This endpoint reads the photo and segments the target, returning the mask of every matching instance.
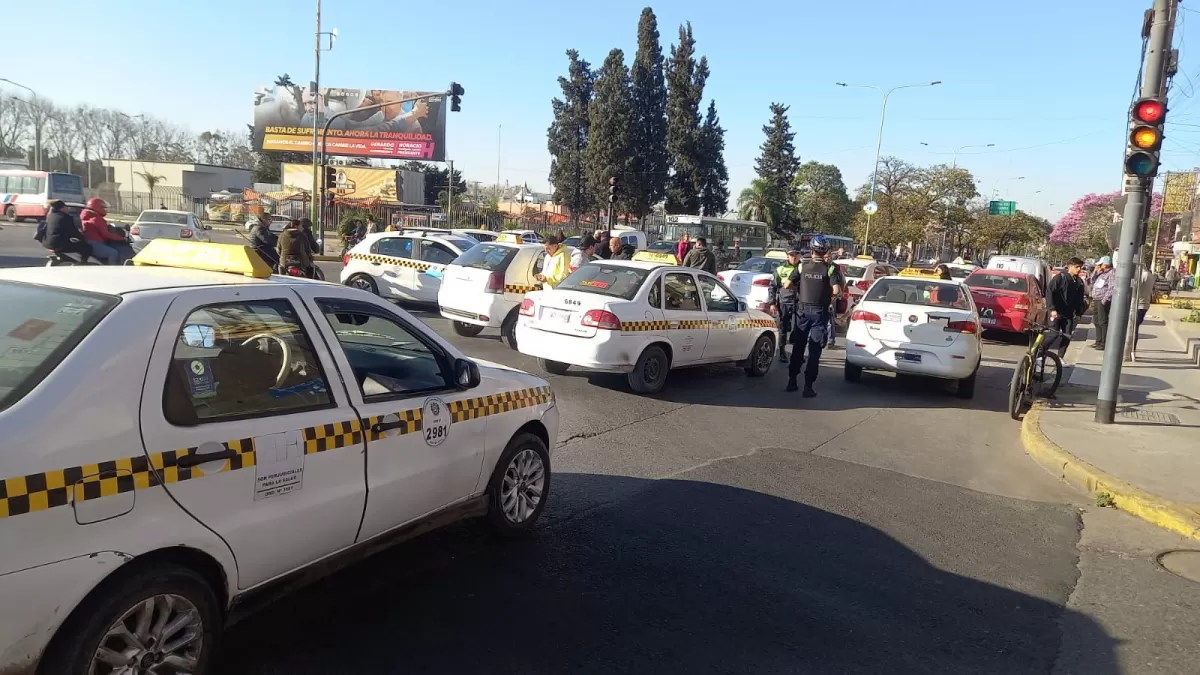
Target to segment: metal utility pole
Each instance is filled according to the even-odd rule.
[[[447,160],[448,170],[447,203],[446,208],[447,214],[447,228],[452,226],[451,216],[453,203],[454,179],[453,160]]]
[[[320,215],[322,206],[323,194],[319,191],[320,169],[318,161],[320,156],[318,147],[319,137],[319,121],[322,114],[322,101],[320,95],[320,79],[321,29],[321,0],[316,1],[315,60],[314,79],[312,85],[313,93],[316,106],[313,118],[313,178],[310,205],[310,217],[313,223],[321,223]],[[324,254],[324,233],[323,229],[315,233],[319,238],[320,252]]]
[[[499,182],[500,184],[501,164],[502,138],[502,125],[498,125],[497,167],[495,193],[498,205],[501,199]]]
[[[1152,178],[1131,174],[1126,166],[1125,187],[1128,197],[1123,214],[1116,262],[1116,283],[1113,294],[1094,421],[1101,424],[1114,423],[1124,348],[1124,339],[1130,323],[1134,278],[1146,205],[1150,198],[1147,193],[1152,185]],[[1142,76],[1140,97],[1160,97],[1165,86],[1166,70],[1178,0],[1153,0],[1152,15]]]

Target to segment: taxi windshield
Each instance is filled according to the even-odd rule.
[[[634,297],[652,270],[642,268],[603,264],[599,262],[593,262],[582,266],[563,280],[555,289],[562,290],[571,290],[621,298],[628,300]]]
[[[783,260],[763,257],[752,257],[741,264],[736,270],[758,273],[774,273],[777,268],[786,261]]]
[[[884,278],[875,282],[864,298],[864,302],[872,301],[877,302],[970,310],[969,293],[957,284],[946,283],[918,278]]]
[[[0,410],[4,410],[19,400],[45,378],[119,301],[118,297],[79,291],[0,281],[0,296],[4,297],[5,310],[0,318],[0,369]]]
[[[482,243],[468,249],[451,263],[463,267],[482,269],[489,271],[495,271],[504,270],[515,256],[518,249],[510,246],[488,243]]]

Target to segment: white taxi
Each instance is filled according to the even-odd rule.
[[[670,369],[725,362],[740,362],[750,376],[765,376],[773,361],[777,343],[776,322],[769,314],[747,307],[716,276],[700,270],[659,262],[657,256],[672,260],[675,256],[646,251],[637,253],[632,261],[594,261],[580,267],[553,289],[528,293],[522,303],[517,328],[518,351],[536,357],[540,366],[549,373],[561,375],[571,366],[603,371],[626,373],[630,387],[638,393],[651,394],[663,389]]]
[[[967,288],[956,281],[918,276],[896,276],[876,280],[852,313],[846,337],[845,379],[858,382],[864,369],[885,370],[897,373],[928,376],[956,381],[958,395],[962,398],[973,398],[982,351],[981,328],[977,309]]]
[[[872,256],[857,256],[859,257],[835,260],[834,262],[840,266],[847,283],[847,288],[852,304],[859,303],[876,279],[898,274],[898,269],[884,263],[876,262]]]
[[[438,302],[441,315],[450,320],[456,334],[467,337],[477,336],[486,328],[499,328],[503,340],[513,349],[517,349],[516,328],[521,303],[526,293],[540,289],[543,285],[535,279],[545,255],[545,247],[535,244],[524,244],[512,234],[504,233],[494,242],[482,243],[466,251],[443,270]]]
[[[465,251],[478,244],[475,239],[447,234],[432,235],[401,232],[381,232],[368,235],[344,255],[340,280],[343,284],[384,297],[420,303],[437,303],[441,281],[441,274],[426,274],[431,270],[439,272]]]
[[[481,516],[501,535],[522,534],[536,523],[550,494],[550,455],[560,423],[554,397],[544,380],[515,370],[469,360],[421,322],[382,299],[332,284],[272,274],[249,247],[156,240],[134,259],[135,266],[0,269],[4,309],[0,331],[0,543],[0,673],[213,673],[215,643],[223,625],[267,598],[336,569],[385,545],[459,518]]]
[[[762,256],[750,257],[733,270],[720,271],[716,276],[728,284],[736,296],[747,303],[749,307],[762,311],[768,311],[770,304],[769,287],[778,267],[787,264],[786,252],[773,250]]]

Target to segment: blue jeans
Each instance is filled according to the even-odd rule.
[[[133,257],[133,252],[131,247],[127,244],[123,242],[114,242],[102,243],[93,241],[89,241],[92,251],[92,257],[102,261],[110,265],[121,265],[124,261]]]

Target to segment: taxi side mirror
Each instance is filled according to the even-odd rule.
[[[738,300],[738,313],[744,313],[748,311],[748,305],[746,301],[742,300]]]
[[[481,377],[479,369],[476,363],[468,359],[460,358],[455,361],[454,370],[455,384],[460,390],[464,390],[474,388],[480,385],[481,381]]]

